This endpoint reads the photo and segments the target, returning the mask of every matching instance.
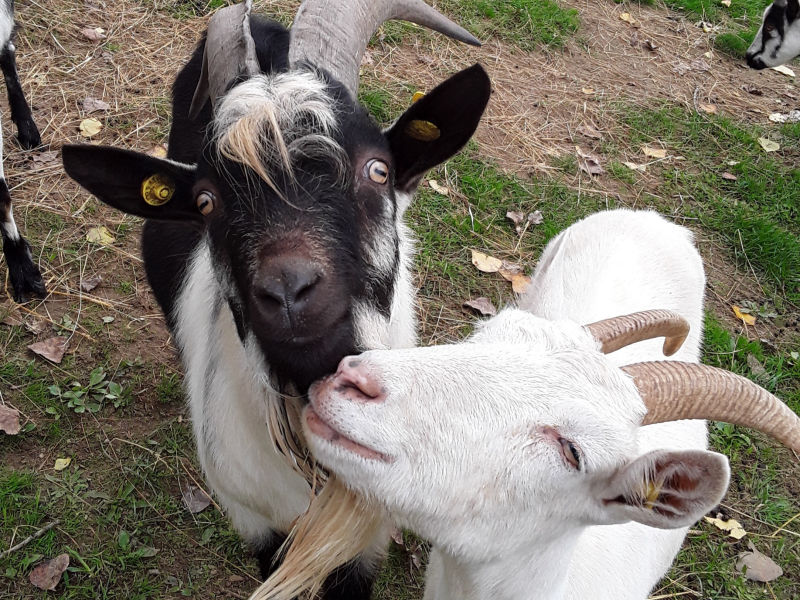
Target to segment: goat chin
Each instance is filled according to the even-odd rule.
[[[284,553],[282,563],[264,583],[251,595],[250,600],[293,600],[305,592],[312,598],[319,592],[328,574],[359,556],[378,537],[381,530],[386,528],[386,520],[382,510],[348,488],[336,476],[331,476],[319,494],[312,498],[308,511],[298,518],[281,552]]]

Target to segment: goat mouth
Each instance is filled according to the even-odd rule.
[[[327,422],[314,410],[313,406],[309,404],[304,410],[303,417],[308,428],[312,433],[318,437],[347,451],[358,455],[369,460],[379,460],[383,462],[390,462],[389,457],[382,453],[361,444],[349,438],[334,428]]]

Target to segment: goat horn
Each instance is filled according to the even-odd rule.
[[[245,0],[245,2],[223,8],[215,12],[209,22],[202,63],[202,72],[190,106],[189,117],[195,119],[209,98],[213,104],[224,94],[230,81],[241,74],[252,76],[259,73],[260,69],[250,28],[250,16],[252,9],[252,0]]]
[[[795,451],[800,453],[800,418],[785,403],[769,392],[748,379],[725,370],[705,365],[675,361],[638,362],[621,368],[632,377],[647,408],[642,424],[646,425],[686,419],[707,419],[721,421],[756,429],[769,435]]]
[[[672,356],[681,346],[689,333],[689,323],[677,313],[667,310],[649,310],[599,321],[585,326],[589,331],[601,344],[603,353],[608,354],[633,343],[661,336],[665,337],[663,352],[665,356]]]
[[[318,67],[324,68],[346,87],[354,98],[357,94],[359,69],[364,52],[371,36],[384,21],[395,19],[410,21],[440,32],[459,41],[478,46],[480,42],[468,32],[420,0],[305,0],[299,8],[292,26],[289,54],[289,62],[292,67],[305,60]]]

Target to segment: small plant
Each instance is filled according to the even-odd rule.
[[[65,391],[58,385],[53,385],[48,388],[51,395],[58,398],[76,413],[85,413],[87,409],[91,413],[96,413],[107,403],[112,403],[116,409],[127,404],[127,400],[123,395],[123,390],[121,385],[108,379],[106,373],[102,367],[98,367],[91,371],[88,384],[84,385],[77,381],[73,381]],[[57,411],[51,406],[46,412],[57,416]]]

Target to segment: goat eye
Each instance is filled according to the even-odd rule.
[[[563,454],[568,463],[576,469],[580,469],[581,461],[580,453],[574,443],[564,438],[559,438],[559,442],[561,445]]]
[[[764,28],[767,33],[772,33],[775,29],[776,28],[772,25],[766,25]]]
[[[215,197],[210,191],[201,191],[196,198],[196,204],[199,212],[205,216],[209,215],[215,209]]]
[[[389,174],[389,169],[386,163],[377,159],[372,159],[367,163],[366,168],[369,178],[373,181],[380,184],[384,184],[387,182]]]

